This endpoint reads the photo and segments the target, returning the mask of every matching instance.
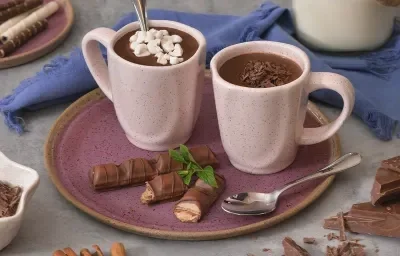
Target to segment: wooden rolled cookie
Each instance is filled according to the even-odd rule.
[[[5,3],[1,4],[0,5],[0,11],[11,8],[12,7],[20,4],[24,2],[26,0],[11,0]]]
[[[141,197],[141,202],[144,204],[150,204],[165,200],[169,200],[177,198],[182,196],[186,192],[188,188],[186,184],[185,184],[180,176],[176,171],[171,173],[165,174],[156,177],[152,180],[146,183],[146,189]]]
[[[43,3],[43,0],[28,0],[16,5],[11,7],[7,9],[3,10],[0,11],[0,22],[4,22],[11,18],[35,8],[39,6]]]
[[[37,22],[23,31],[14,38],[11,40],[7,41],[4,45],[0,46],[0,58],[3,58],[10,54],[27,42],[38,34],[43,31],[47,28],[48,24],[46,20],[42,20]]]
[[[175,216],[182,222],[197,222],[206,214],[207,214],[212,205],[223,192],[225,188],[225,179],[222,175],[214,174],[217,182],[218,188],[213,187],[207,184],[202,180],[198,179],[193,187],[186,192],[181,200],[179,200],[175,206],[174,211]]]

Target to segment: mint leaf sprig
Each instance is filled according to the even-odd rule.
[[[218,188],[218,186],[215,177],[214,170],[212,166],[207,166],[203,168],[197,163],[189,151],[189,149],[184,145],[180,145],[179,151],[175,150],[169,150],[169,154],[171,158],[178,162],[182,163],[186,166],[186,170],[177,171],[182,178],[185,184],[189,185],[192,179],[193,175],[195,175],[206,183],[213,187]]]

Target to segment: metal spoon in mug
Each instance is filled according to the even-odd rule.
[[[327,166],[321,169],[317,172],[304,177],[289,183],[283,188],[274,191],[270,193],[265,193],[249,192],[237,194],[229,197],[225,199],[221,206],[223,210],[229,213],[237,215],[260,215],[267,214],[275,210],[280,195],[287,190],[293,187],[308,181],[333,175],[341,172],[357,165],[360,163],[362,158],[360,154],[356,153],[349,153],[339,158]]]
[[[146,0],[132,0],[132,2],[135,8],[136,12],[140,25],[141,30],[144,31],[148,31],[148,22],[146,4]]]

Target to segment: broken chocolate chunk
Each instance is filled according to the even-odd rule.
[[[400,156],[398,156],[382,161],[381,166],[383,168],[388,169],[394,171],[396,171],[400,173]]]
[[[339,239],[340,241],[344,241],[346,240],[345,227],[345,223],[343,215],[343,212],[340,212],[338,215],[339,229],[340,233],[339,235]]]
[[[381,206],[374,206],[369,202],[363,203],[353,205],[350,211],[344,214],[345,226],[346,230],[356,233],[392,237],[400,237],[400,202],[390,204]],[[337,216],[325,219],[324,228],[329,229],[340,229],[339,218]]]
[[[252,60],[247,63],[240,77],[242,83],[248,87],[259,88],[265,88],[283,85],[289,82],[292,74],[284,64],[277,64],[272,62],[266,61],[256,60]]]
[[[304,237],[303,240],[304,243],[309,244],[316,244],[316,239],[314,238]]]
[[[387,202],[400,197],[400,172],[395,171],[383,168],[379,168],[376,174],[375,179],[371,193],[371,203],[374,205],[383,204],[381,203]]]
[[[285,237],[285,238],[282,242],[284,249],[285,256],[309,256],[310,254],[303,248],[297,244],[296,243],[295,241],[288,237]]]
[[[14,216],[16,212],[19,204],[22,192],[21,188],[17,186],[13,187],[5,183],[1,182],[0,183],[0,218],[5,217],[9,217]]]

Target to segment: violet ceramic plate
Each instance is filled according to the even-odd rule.
[[[0,69],[21,65],[36,59],[48,53],[56,48],[59,44],[63,42],[71,29],[74,19],[74,12],[71,4],[69,0],[65,0],[65,4],[63,8],[61,8],[54,14],[48,18],[48,28],[44,31],[40,33],[7,57],[3,58],[0,58]],[[0,4],[8,2],[11,0],[0,0]],[[55,0],[44,0],[44,3],[47,3]]]
[[[211,81],[207,75],[201,113],[192,137],[186,145],[191,146],[206,144],[215,152],[220,163],[218,171],[226,177],[227,189],[204,218],[198,224],[185,224],[178,221],[172,212],[173,202],[164,203],[149,207],[140,203],[140,196],[145,186],[128,188],[105,192],[95,192],[89,187],[88,172],[91,166],[110,162],[119,163],[126,159],[140,157],[151,158],[157,153],[142,150],[129,143],[117,120],[112,103],[97,89],[82,97],[68,108],[58,119],[50,132],[45,149],[45,160],[51,179],[61,194],[71,203],[86,213],[107,224],[117,228],[147,236],[166,239],[187,240],[206,240],[226,238],[251,233],[276,224],[294,215],[318,198],[328,188],[334,177],[321,180],[316,180],[290,191],[283,195],[276,211],[266,216],[236,216],[225,213],[220,206],[222,199],[232,194],[244,191],[255,191],[268,192],[282,186],[286,183],[315,171],[340,156],[339,140],[337,136],[323,143],[301,147],[294,163],[281,173],[265,176],[256,176],[238,171],[230,164],[221,144],[218,127]],[[310,103],[306,123],[306,127],[315,127],[328,122],[316,106]]]

